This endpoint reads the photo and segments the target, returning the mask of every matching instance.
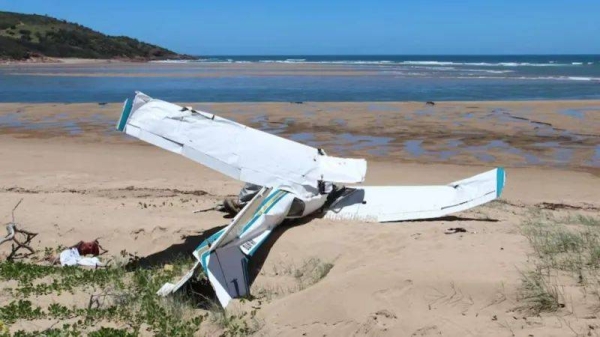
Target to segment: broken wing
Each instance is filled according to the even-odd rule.
[[[447,185],[433,186],[359,186],[347,188],[344,194],[333,203],[326,212],[325,217],[334,220],[356,220],[372,222],[388,222],[436,218],[472,208],[494,200],[500,196],[505,184],[506,176],[504,168],[497,168],[469,178],[451,183]]]
[[[170,151],[184,156],[235,179],[263,186],[272,187],[285,186],[301,195],[317,193],[319,180],[338,183],[356,183],[364,181],[366,170],[366,161],[362,159],[347,159],[320,155],[317,149],[251,128],[215,115],[182,107],[138,93],[132,103],[127,101],[117,128],[130,135]]]

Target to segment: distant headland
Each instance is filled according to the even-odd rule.
[[[51,62],[55,59],[69,58],[86,59],[104,59],[126,61],[145,61],[175,59],[195,59],[195,57],[177,53],[162,47],[140,41],[136,39],[124,36],[109,36],[78,24],[69,22],[43,15],[27,14],[0,11],[0,61],[26,61]]]

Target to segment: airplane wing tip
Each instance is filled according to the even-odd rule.
[[[498,167],[496,170],[496,180],[497,184],[496,193],[496,197],[500,197],[505,185],[506,179],[506,173],[504,167]]]
[[[129,118],[133,105],[133,100],[129,99],[126,99],[124,103],[122,112],[116,127],[117,130],[123,132]]]

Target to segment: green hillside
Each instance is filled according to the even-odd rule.
[[[0,59],[6,59],[21,60],[36,56],[87,58],[147,60],[174,59],[190,58],[189,56],[181,55],[167,49],[123,36],[108,36],[78,24],[52,18],[47,16],[4,12],[0,11]]]

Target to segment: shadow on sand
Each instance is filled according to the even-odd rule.
[[[174,244],[163,250],[153,254],[143,257],[128,265],[127,269],[140,268],[150,268],[163,266],[181,258],[189,258],[195,248],[212,235],[226,226],[219,226],[207,230],[198,235],[193,235],[185,236],[183,243]],[[260,271],[270,251],[275,243],[285,232],[291,228],[305,224],[317,218],[322,218],[324,214],[317,214],[298,219],[286,220],[272,232],[272,233],[249,260],[248,269],[251,284]],[[490,218],[479,218],[455,216],[446,216],[441,218],[404,221],[408,223],[415,222],[446,221],[450,222],[459,221],[494,222],[498,222],[498,219]]]
[[[131,270],[138,268],[144,268],[144,269],[164,266],[166,264],[170,264],[179,259],[184,258],[189,258],[197,246],[212,235],[226,226],[219,226],[207,230],[198,235],[188,235],[183,237],[184,241],[182,243],[174,244],[163,250],[138,259],[130,263],[126,267],[126,269]]]
[[[443,221],[451,221],[449,222],[458,221],[465,221],[486,222],[499,222],[500,220],[488,217],[484,218],[461,217],[459,217],[461,216],[447,216],[443,217],[437,217],[439,218],[424,219],[412,220],[400,221],[409,223],[414,222],[422,222]],[[397,222],[395,223],[399,223],[401,222]]]
[[[182,243],[172,245],[162,251],[141,258],[133,262],[126,266],[127,270],[132,270],[136,268],[151,268],[160,267],[172,263],[178,259],[185,258],[189,258],[195,248],[212,235],[226,226],[219,226],[202,232],[200,235],[193,235],[185,236]],[[299,219],[287,220],[273,230],[273,232],[248,261],[248,273],[250,285],[251,286],[261,271],[265,261],[276,241],[288,230],[294,227],[305,224],[317,218],[322,218],[324,214],[317,214]],[[206,309],[220,308],[217,303],[216,295],[207,279],[203,279],[189,282],[181,291],[185,296],[189,296],[199,307]],[[497,222],[500,220],[489,218],[476,218],[453,216],[447,216],[442,218],[407,221],[407,222],[446,221],[466,221]]]
[[[125,268],[129,271],[139,268],[158,268],[182,258],[189,258],[196,247],[212,235],[226,226],[219,226],[214,228],[207,230],[198,235],[193,235],[185,236],[182,243],[174,244],[161,251],[138,259],[128,264]],[[248,272],[250,287],[254,282],[256,277],[260,272],[269,253],[277,240],[290,228],[304,224],[315,217],[309,217],[303,219],[287,220],[273,230],[273,232],[248,261]],[[191,281],[178,292],[192,300],[199,308],[208,309],[220,308],[214,290],[206,278]]]

